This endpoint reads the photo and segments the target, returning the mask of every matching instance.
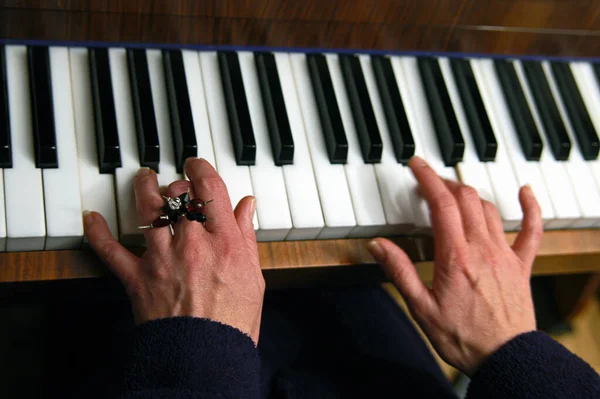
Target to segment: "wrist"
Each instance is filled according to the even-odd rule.
[[[525,329],[514,332],[508,333],[497,338],[483,341],[478,350],[474,350],[473,356],[471,356],[471,360],[466,363],[463,367],[457,367],[471,378],[488,360],[492,356],[503,347],[521,335],[535,331],[535,329]]]

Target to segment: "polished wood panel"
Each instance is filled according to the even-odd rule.
[[[503,27],[516,29],[592,31],[600,29],[600,3],[593,0],[476,0],[472,1],[462,1],[462,11],[456,25],[469,26]]]
[[[381,11],[375,6],[372,11],[357,12],[348,10],[337,1],[319,3],[339,5],[334,11],[325,10],[322,5],[291,12],[291,17],[275,17],[280,11],[265,14],[268,18],[235,16],[243,12],[246,2],[240,1],[240,11],[234,6],[227,12],[199,12],[195,15],[181,12],[169,13],[134,12],[127,8],[128,1],[104,3],[108,5],[122,4],[119,12],[79,12],[59,7],[55,9],[24,8],[24,5],[38,5],[42,3],[1,0],[6,7],[0,9],[0,38],[19,40],[46,40],[76,42],[142,43],[147,44],[263,46],[297,48],[360,49],[392,51],[439,51],[497,54],[563,56],[597,56],[600,52],[600,27],[598,7],[592,3],[575,7],[573,11],[566,12],[565,1],[527,1],[535,12],[526,12],[522,2],[500,0],[492,1],[488,8],[494,12],[485,12],[487,1],[406,2],[397,7],[391,7],[392,0],[382,2]],[[405,13],[390,21],[382,20],[378,15],[394,15],[395,12]],[[362,10],[365,4],[380,4],[376,2],[355,0],[356,9]],[[265,10],[278,9],[275,2],[263,0]],[[551,5],[542,14],[536,11],[540,3]],[[160,4],[141,0],[136,3],[144,10],[145,4]],[[490,20],[490,15],[499,15],[499,20]]]
[[[334,21],[380,23],[403,25],[448,25],[456,27],[467,26],[480,26],[528,29],[599,30],[600,26],[600,3],[588,0],[569,1],[557,0],[422,0],[346,0],[342,1],[304,0],[214,0],[210,1],[192,0],[0,0],[0,7],[11,8],[38,9],[59,11],[186,16],[268,19],[282,19],[304,21]]]
[[[339,21],[356,22],[414,24],[426,23],[433,24],[450,24],[454,18],[455,10],[461,6],[462,0],[435,0],[424,2],[417,0],[408,0],[404,1],[390,0],[369,1],[365,0],[326,1],[318,0],[217,0],[209,1],[187,0],[35,0],[0,0],[0,7],[63,11],[158,15],[268,19],[283,19],[305,21]]]
[[[259,243],[259,252],[262,269],[266,272],[292,270],[302,270],[324,268],[341,268],[375,264],[366,247],[369,239],[346,239],[342,240],[273,242]],[[71,250],[69,251],[50,251],[7,253],[0,253],[0,282],[39,281],[83,278],[103,276],[109,272],[91,250]],[[552,231],[546,233],[534,266],[534,274],[552,274],[600,271],[600,230],[583,230],[579,231]],[[416,238],[403,237],[394,239],[414,261],[423,280],[431,281],[433,274],[433,246],[432,239],[424,237]],[[508,242],[514,241],[516,233],[506,233]],[[143,248],[136,248],[132,250],[139,255],[143,252]]]

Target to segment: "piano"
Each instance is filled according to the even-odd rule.
[[[415,192],[416,184],[405,163],[413,154],[425,158],[441,176],[470,184],[499,209],[509,241],[514,239],[521,217],[517,196],[519,187],[530,183],[541,205],[546,233],[533,273],[544,274],[600,271],[600,72],[597,5],[555,1],[500,0],[452,2],[340,1],[242,1],[196,2],[184,0],[70,1],[0,0],[0,265],[0,281],[13,282],[104,276],[106,272],[83,242],[82,210],[101,211],[119,240],[139,253],[142,240],[133,208],[132,177],[141,165],[156,169],[161,185],[182,178],[182,162],[189,156],[202,156],[214,165],[227,184],[233,204],[249,193],[257,197],[256,227],[263,270],[306,271],[315,275],[326,269],[375,269],[365,246],[369,236],[392,236],[417,264],[424,279],[431,279],[432,241],[427,207]]]

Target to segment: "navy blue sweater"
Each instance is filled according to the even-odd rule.
[[[204,319],[192,318],[172,318],[148,322],[136,328],[133,338],[131,356],[124,368],[125,372],[120,394],[125,398],[181,398],[185,397],[206,398],[261,398],[261,361],[258,351],[249,337],[232,327]],[[600,398],[600,377],[590,366],[542,332],[532,332],[518,336],[503,346],[486,361],[473,377],[468,392],[468,398]],[[401,374],[397,378],[397,397],[424,397],[418,392],[403,392]],[[370,397],[380,397],[375,387]],[[281,397],[305,397],[288,393]]]

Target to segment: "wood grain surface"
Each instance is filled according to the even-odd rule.
[[[11,9],[33,9],[57,11],[153,15],[223,17],[234,18],[279,19],[306,21],[334,21],[423,25],[478,26],[530,29],[597,30],[600,26],[600,3],[592,0],[385,0],[326,0],[170,0],[0,0],[0,7]]]
[[[258,243],[261,266],[266,273],[277,271],[288,271],[290,275],[298,275],[298,271],[330,269],[357,268],[363,266],[376,264],[365,247],[369,239],[345,239],[341,240],[273,242]],[[104,276],[109,272],[91,250],[69,250],[65,251],[50,251],[7,253],[0,253],[0,282],[39,281],[72,279]],[[600,271],[600,230],[580,230],[576,231],[552,231],[545,234],[534,268],[534,274],[558,274]],[[393,239],[414,261],[423,280],[431,281],[433,274],[433,246],[432,239],[427,237],[405,237]],[[516,233],[506,233],[508,242],[513,242]],[[134,248],[133,251],[139,255],[143,252],[143,248]]]
[[[329,0],[278,1],[272,0],[216,0],[210,1],[170,0],[0,0],[0,39],[65,41],[70,42],[150,43],[154,44],[259,46],[297,48],[362,49],[392,51],[439,51],[498,54],[595,57],[600,53],[600,2],[586,0],[449,0],[445,1],[393,0]]]

